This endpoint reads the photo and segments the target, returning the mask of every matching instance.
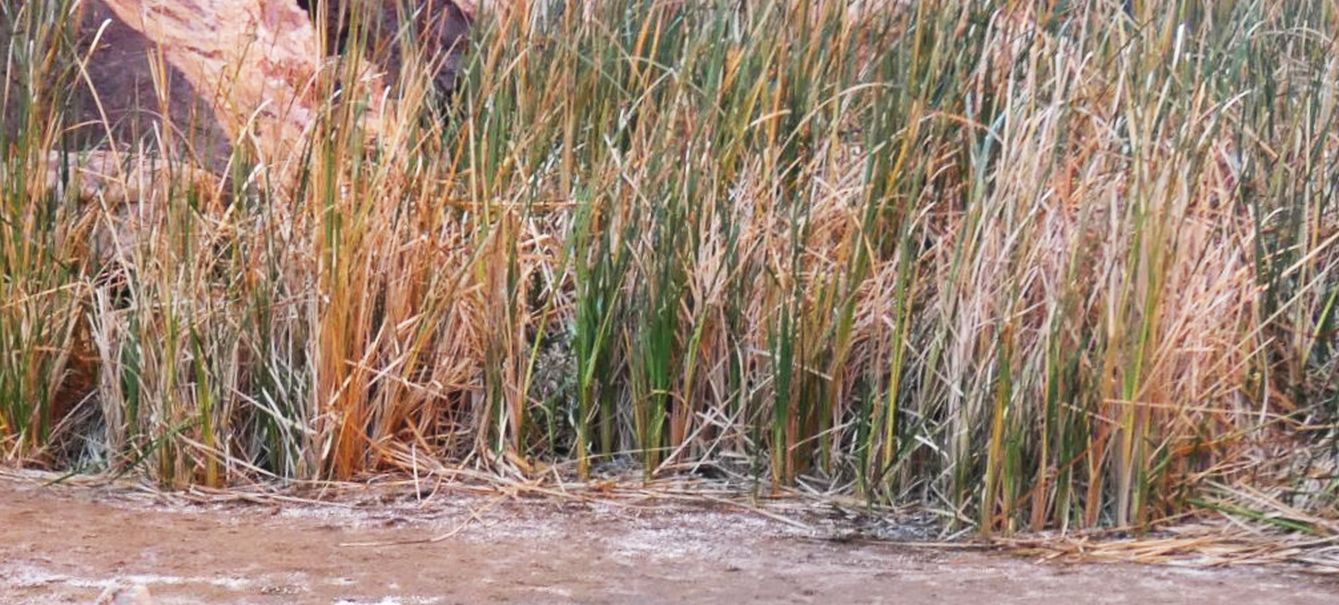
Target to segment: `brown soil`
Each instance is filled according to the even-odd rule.
[[[518,502],[480,496],[378,497],[347,505],[269,504],[178,505],[154,496],[122,491],[38,487],[29,482],[0,481],[0,603],[91,603],[109,584],[144,584],[159,603],[422,603],[973,603],[1333,603],[1339,600],[1339,582],[1282,569],[1241,568],[1210,571],[1164,567],[1046,564],[964,548],[920,547],[814,540],[811,533],[749,512],[727,512],[680,505],[655,509],[614,504],[548,500]],[[401,542],[437,537],[436,542],[371,546],[350,543]]]

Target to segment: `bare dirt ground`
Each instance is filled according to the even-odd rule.
[[[1278,568],[1238,568],[1209,571],[1168,567],[1043,563],[968,548],[928,547],[815,539],[806,531],[764,515],[684,505],[652,507],[551,498],[525,502],[467,495],[366,499],[346,504],[240,503],[235,500],[188,505],[125,490],[41,487],[30,481],[0,480],[0,603],[91,603],[110,584],[140,584],[150,589],[156,603],[261,603],[415,604],[494,603],[973,603],[1339,603],[1339,581]]]

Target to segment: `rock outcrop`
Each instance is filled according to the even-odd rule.
[[[323,98],[318,83],[345,40],[352,7],[362,5],[375,23],[366,36],[372,62],[365,83],[376,112],[381,90],[393,83],[403,63],[403,36],[415,34],[425,55],[437,57],[435,80],[444,91],[451,88],[473,13],[473,2],[464,9],[449,0],[363,0],[370,5],[346,0],[310,0],[92,0],[75,4],[78,66],[66,121],[67,132],[80,148],[112,148],[118,152],[165,151],[216,171],[229,156],[234,143],[242,142],[253,148],[259,160],[273,167],[287,161],[318,114]],[[24,41],[25,31],[0,31],[0,50]],[[323,46],[314,20],[319,16],[328,32]],[[7,119],[6,130],[19,127]],[[411,8],[402,15],[401,4]]]

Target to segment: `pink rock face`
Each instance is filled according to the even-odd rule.
[[[84,7],[77,23],[76,47],[66,54],[89,58],[83,70],[67,76],[65,94],[68,104],[65,122],[67,140],[77,147],[100,147],[110,140],[129,151],[141,147],[159,149],[162,138],[178,152],[205,163],[212,157],[227,155],[229,137],[220,127],[213,105],[194,89],[188,79],[170,64],[158,63],[165,84],[161,89],[154,84],[155,45],[142,34],[116,17],[104,2],[90,2]],[[11,98],[22,90],[20,74],[12,73],[10,98],[6,101],[4,122],[6,134],[13,137],[22,126],[16,123],[18,100]],[[10,32],[11,24],[0,19],[0,54],[8,53],[12,44],[22,44],[28,35],[26,31]],[[171,117],[164,128],[163,114]]]
[[[92,2],[84,10],[79,26],[80,53],[90,57],[87,66],[87,78],[81,78],[75,89],[73,115],[79,119],[77,128],[88,143],[98,143],[108,138],[130,148],[156,149],[162,144],[172,145],[174,153],[185,153],[190,159],[205,164],[217,163],[230,149],[231,134],[221,127],[210,92],[198,93],[190,80],[170,62],[157,61],[157,45],[120,19],[103,2]],[[166,75],[162,94],[154,82],[155,65]],[[164,115],[171,117],[165,122],[159,118]]]
[[[326,9],[304,0],[93,0],[80,3],[76,35],[78,56],[89,58],[71,90],[66,132],[79,148],[106,147],[109,141],[124,150],[167,150],[208,167],[221,168],[236,141],[249,141],[266,162],[280,163],[315,119],[321,102],[314,86],[328,55],[336,54],[346,45],[352,6],[363,6],[374,25],[366,30],[369,55],[383,73],[373,87],[394,83],[403,64],[402,43],[407,32],[413,32],[425,54],[437,58],[434,79],[439,89],[451,90],[471,18],[448,0],[366,0],[370,5],[338,0]],[[0,15],[0,56],[26,37],[21,30],[11,40],[12,26]],[[325,18],[328,43],[323,49],[312,21],[317,14]],[[12,136],[19,125],[6,118],[5,131]],[[401,14],[399,5],[410,5],[412,14]],[[11,98],[4,109],[8,117],[14,102]]]

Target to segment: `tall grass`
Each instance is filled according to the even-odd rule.
[[[584,477],[620,460],[636,462],[646,478],[708,470],[765,485],[857,494],[876,502],[919,502],[982,531],[1151,524],[1204,502],[1225,485],[1249,485],[1318,512],[1335,505],[1336,340],[1339,51],[1339,13],[1331,2],[987,2],[899,3],[610,0],[590,3],[516,3],[503,15],[482,16],[456,97],[438,100],[412,69],[396,89],[396,117],[375,139],[360,131],[357,103],[332,103],[291,184],[251,180],[238,168],[226,199],[166,178],[132,210],[139,226],[112,248],[88,249],[89,231],[120,224],[126,212],[73,201],[39,182],[63,122],[43,78],[60,77],[59,37],[9,46],[5,123],[18,137],[4,140],[0,268],[0,442],[9,458],[47,464],[137,468],[167,484],[220,484],[263,478],[352,478],[434,457],[448,466],[539,474],[552,465]],[[6,28],[39,23],[33,3],[4,15]]]

